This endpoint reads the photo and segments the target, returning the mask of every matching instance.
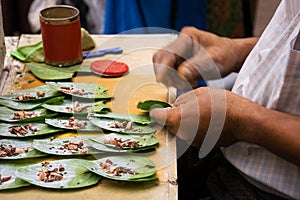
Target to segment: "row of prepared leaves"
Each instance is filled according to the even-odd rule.
[[[146,115],[121,114],[109,112],[109,107],[105,106],[105,101],[113,97],[106,94],[107,88],[98,84],[93,84],[61,82],[58,83],[50,82],[42,86],[36,88],[25,90],[21,90],[5,96],[0,96],[0,136],[7,138],[0,140],[0,159],[5,160],[9,159],[14,160],[19,159],[40,157],[50,155],[68,156],[73,155],[104,155],[102,152],[128,153],[155,149],[158,144],[158,140],[152,135],[156,132],[151,126],[151,119]],[[99,181],[99,177],[95,173],[99,174],[97,166],[91,167],[86,167],[96,163],[90,161],[69,159],[60,161],[71,171],[73,166],[76,168],[76,173],[70,173],[59,181],[54,181],[50,183],[36,179],[38,177],[36,173],[41,164],[37,164],[30,166],[26,163],[19,165],[0,162],[0,178],[12,176],[8,181],[0,182],[0,189],[19,187],[31,183],[46,187],[59,188],[71,188],[82,187],[93,184]],[[130,163],[122,163],[128,165],[141,162],[141,165],[146,163],[151,162],[145,169],[138,165],[138,170],[143,170],[133,174],[113,175],[109,172],[101,176],[107,176],[114,179],[121,180],[143,181],[156,179],[153,175],[154,166],[153,162],[137,157],[137,159],[131,159]],[[61,132],[65,130],[88,131],[102,133],[103,131],[114,132],[103,136],[86,136],[67,138],[50,138],[46,135]],[[153,105],[157,105],[162,102],[157,101],[139,102],[138,108],[149,110]],[[29,114],[29,117],[17,119],[13,117]],[[75,121],[78,124],[84,124],[84,126],[77,126],[69,125]],[[126,122],[127,126],[124,127],[117,125]],[[21,133],[25,129],[26,134]],[[6,172],[8,170],[13,176]],[[127,127],[130,121],[130,128]],[[118,162],[124,162],[118,159]],[[39,139],[46,136],[47,138]],[[150,175],[147,170],[151,171]],[[110,170],[105,169],[106,172]]]
[[[135,152],[147,151],[152,150],[156,148],[159,142],[157,138],[152,135],[139,135],[139,136],[119,134],[115,133],[113,133],[100,136],[84,136],[70,137],[56,138],[36,139],[32,140],[26,139],[27,140],[9,139],[0,139],[0,159],[5,160],[12,160],[30,158],[35,158],[49,155],[69,156],[99,154],[107,152],[114,152],[118,153]]]
[[[17,138],[26,137],[39,136],[61,132],[64,130],[76,131],[93,132],[101,133],[104,131],[108,131],[120,133],[127,134],[141,135],[152,134],[157,131],[148,124],[142,124],[130,117],[139,115],[127,115],[128,119],[124,118],[120,119],[116,116],[120,114],[109,113],[97,115],[97,114],[88,116],[88,119],[86,116],[82,117],[76,116],[61,116],[53,118],[42,118],[43,116],[36,117],[37,122],[32,119],[28,120],[22,120],[22,122],[4,122],[0,122],[0,136],[11,137],[19,137]],[[35,131],[28,129],[26,134],[21,134],[17,132],[12,131],[12,128],[17,127],[28,127],[28,125],[36,127]],[[118,127],[114,124],[119,123],[125,123],[131,122],[130,128],[120,126]],[[12,117],[14,113],[19,112],[12,110],[11,114],[6,113],[0,113],[0,116]],[[142,120],[147,116],[140,116],[141,121]],[[35,109],[33,112],[38,113]],[[0,111],[1,112],[1,106]]]
[[[29,89],[16,91],[10,94],[6,95],[0,96],[0,105],[12,108],[17,108],[25,110],[30,110],[40,106],[44,104],[52,104],[57,102],[61,100],[62,96],[68,96],[73,98],[72,100],[78,98],[82,100],[94,100],[94,104],[98,100],[104,100],[111,99],[113,96],[106,94],[108,88],[99,84],[84,83],[64,82],[46,82],[46,84],[38,87]],[[159,101],[155,100],[148,100],[150,101],[140,102],[137,107],[144,110],[150,110],[151,106],[162,107],[169,107],[170,105],[164,102]],[[34,98],[21,99],[17,98],[18,96],[28,94]],[[37,95],[37,93],[41,93],[42,91],[43,95]],[[22,103],[26,102],[26,104]]]
[[[122,181],[149,181],[157,179],[155,174],[156,172],[155,163],[146,157],[138,156],[109,156],[111,157],[106,157],[95,160],[75,159],[66,159],[56,160],[34,164],[32,163],[4,163],[0,165],[0,178],[3,182],[0,182],[0,190],[16,188],[27,186],[31,184],[47,188],[64,189],[79,188],[93,185],[97,183],[104,177],[110,179]]]
[[[148,115],[120,114],[109,112],[109,107],[105,105],[103,99],[110,98],[112,97],[104,93],[107,89],[107,88],[98,84],[93,84],[62,82],[56,83],[50,82],[42,86],[31,89],[18,91],[8,95],[1,96],[0,99],[0,119],[3,123],[0,122],[1,136],[7,136],[14,137],[14,134],[10,134],[5,124],[10,123],[20,123],[43,122],[35,125],[40,126],[45,123],[52,127],[42,127],[48,129],[46,131],[22,136],[32,136],[60,131],[62,129],[76,130],[93,131],[100,132],[99,128],[110,131],[116,132],[120,132],[128,134],[151,134],[155,132],[149,125],[151,121]],[[147,102],[141,102],[138,104],[138,108],[145,109],[150,109],[152,105],[157,105],[157,101],[149,101]],[[114,126],[117,119],[119,122],[128,121],[134,122],[129,129]],[[84,126],[75,126],[75,127],[68,125],[71,116],[76,118],[76,120],[85,124]],[[28,115],[28,116],[21,118],[20,115]],[[42,95],[35,95],[38,93],[42,93]],[[29,115],[30,113],[34,113],[36,115]]]

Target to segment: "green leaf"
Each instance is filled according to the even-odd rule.
[[[90,112],[96,112],[94,113],[100,112],[104,112],[102,111],[107,110],[111,108],[103,103],[105,102],[103,101],[99,101],[94,103],[93,104],[91,111],[87,111]]]
[[[34,88],[22,90],[19,90],[7,95],[0,96],[0,99],[6,99],[14,101],[31,102],[41,102],[44,100],[61,95],[61,93],[57,90],[52,88],[47,85],[43,85]],[[25,95],[23,94],[28,94],[37,98],[25,100],[19,100],[15,97],[17,97],[20,95]],[[37,92],[43,92],[44,94],[44,96],[37,96]]]
[[[45,81],[46,80],[50,81],[59,80],[64,80],[69,79],[73,77],[74,73],[79,72],[91,72],[90,67],[91,66],[75,65],[67,67],[57,67],[45,64],[37,63],[27,63],[26,65],[34,75],[40,79]]]
[[[54,127],[60,128],[63,129],[78,131],[83,131],[98,132],[102,132],[102,130],[98,127],[92,124],[89,120],[76,118],[81,123],[87,122],[84,128],[80,128],[72,127],[68,126],[69,122],[69,118],[67,117],[58,117],[60,118],[50,119],[45,119],[45,123]]]
[[[41,103],[46,104],[52,104],[62,102],[64,100],[65,96],[58,96],[47,100]]]
[[[150,147],[155,148],[155,147],[158,143],[159,142],[158,139],[151,135],[152,136],[144,135],[140,136],[130,135],[126,135],[114,133],[113,133],[103,136],[92,138],[90,139],[96,142],[100,143],[109,147],[120,149],[135,150],[143,150],[147,147]],[[134,148],[126,147],[121,147],[110,143],[107,141],[115,139],[123,141],[131,141],[137,142],[139,146]]]
[[[98,160],[92,161],[83,160],[81,161],[83,166],[84,166],[91,171],[101,176],[111,179],[123,181],[147,181],[155,179],[154,174],[156,173],[155,164],[153,161],[145,157],[139,156],[112,156],[110,157],[106,157]],[[126,173],[122,173],[118,176],[111,173],[107,173],[105,169],[100,166],[100,162],[106,163],[107,159],[113,163],[112,165],[116,166],[125,167],[126,169],[130,169],[132,171],[136,173],[134,174]]]
[[[30,183],[41,187],[59,189],[63,189],[80,188],[90,186],[95,184],[99,181],[101,177],[100,177],[95,174],[90,172],[80,164],[82,160],[78,159],[64,159],[62,160],[57,160],[49,162],[48,164],[42,163],[35,164],[20,168],[16,172],[17,177],[26,181]],[[59,168],[60,164],[64,167],[64,171],[62,173],[64,177],[60,180],[49,182],[45,182],[39,179],[39,176],[38,176],[42,169],[42,167],[48,168],[50,170],[55,168]]]
[[[33,122],[32,125],[37,128],[37,130],[36,132],[32,131],[29,129],[27,129],[28,133],[24,135],[18,134],[14,134],[9,131],[11,127],[18,126],[26,126],[29,124],[27,123],[0,123],[0,136],[13,137],[17,137],[21,138],[26,137],[30,137],[44,135],[60,132],[62,131],[62,129],[56,128],[43,123],[41,123]]]
[[[144,115],[128,114],[124,114],[108,112],[109,113],[92,114],[90,116],[102,118],[108,118],[118,120],[123,120],[132,121],[136,123],[147,125],[151,123],[151,120],[149,116],[148,115]]]
[[[39,101],[22,102],[20,101],[14,101],[6,99],[0,99],[0,105],[2,105],[13,109],[18,108],[20,110],[30,110],[34,109],[38,107],[43,103]],[[62,100],[63,100],[64,96],[59,96],[61,97],[56,97],[46,100],[45,102],[49,103],[53,103],[58,102]]]
[[[109,107],[104,104],[104,101],[92,102],[89,103],[76,101],[69,100],[65,100],[59,104],[43,104],[42,106],[47,109],[55,112],[71,114],[86,114],[92,112],[100,112],[104,110],[105,109],[109,109]],[[83,110],[78,110],[76,113],[76,109],[79,109],[80,107],[82,108],[85,107],[87,108]],[[77,104],[77,106],[73,106],[76,104]]]
[[[49,117],[49,118],[54,116],[57,114],[50,114],[46,112],[46,109],[36,109],[29,111],[24,111],[27,112],[33,112],[38,115],[35,117],[26,118],[22,119],[13,119],[14,115],[15,114],[21,111],[19,110],[13,110],[6,107],[0,107],[0,120],[7,122],[25,122],[23,123],[30,122],[35,122],[43,120],[47,117]]]
[[[136,149],[125,149],[109,147],[109,146],[90,140],[88,141],[87,139],[86,143],[89,144],[87,145],[99,151],[103,152],[126,153],[133,153],[149,151],[153,151],[155,148],[155,146],[150,146],[142,148]]]
[[[1,183],[0,186],[0,190],[17,188],[27,186],[31,184],[27,182],[20,179],[16,177],[15,172],[17,169],[29,163],[1,163],[0,166],[0,173],[1,177],[11,176],[10,180]]]
[[[94,141],[90,139],[85,141],[87,145],[99,151],[104,152],[112,152],[121,153],[130,152],[134,152],[136,151],[126,150],[114,148],[112,148],[108,146],[102,144]]]
[[[14,101],[6,99],[0,99],[0,105],[2,105],[13,109],[17,108],[21,110],[30,110],[38,107],[42,104],[38,102],[26,102]]]
[[[44,64],[34,63],[27,63],[26,65],[35,76],[42,80],[61,80],[70,79],[72,78],[75,71],[77,71],[80,66],[78,65],[73,66],[68,70],[58,67],[56,67]]]
[[[148,111],[154,108],[162,108],[171,107],[171,105],[165,102],[156,100],[146,100],[148,101],[140,102],[138,103],[137,108]]]
[[[90,66],[88,65],[81,65],[79,69],[78,68],[77,72],[81,72],[90,73],[92,72]]]
[[[8,156],[0,156],[0,159],[18,159],[31,158],[42,157],[48,155],[37,150],[32,147],[32,141],[30,140],[26,140],[8,139],[1,139],[0,142],[1,149],[4,148],[9,148],[13,147],[17,148],[21,150],[21,153],[16,155]],[[25,148],[29,149],[28,150],[28,152],[25,151]]]
[[[24,62],[44,62],[44,57],[43,44],[41,40],[40,42],[30,45],[21,46],[11,52],[11,54],[12,56],[17,58]]]
[[[57,90],[69,95],[76,97],[92,99],[107,99],[112,98],[112,96],[105,93],[108,89],[108,88],[99,84],[85,83],[62,82],[61,82],[46,82],[46,84]],[[64,89],[61,87],[69,88],[69,91],[68,89]],[[76,92],[71,92],[74,91]],[[80,91],[82,92],[77,92]]]
[[[55,155],[69,156],[72,155],[88,155],[102,153],[88,146],[85,141],[90,139],[87,137],[67,137],[69,138],[41,139],[37,139],[33,141],[33,147],[38,150],[45,153]],[[81,140],[84,144],[75,151],[69,150],[68,148],[64,148],[71,142],[80,142]],[[89,150],[85,152],[84,151],[84,150]]]
[[[119,133],[130,134],[142,135],[145,134],[152,134],[156,132],[157,131],[149,126],[132,123],[132,125],[130,129],[122,128],[113,128],[116,122],[122,122],[125,120],[117,120],[104,118],[90,117],[90,120],[94,125],[106,130]]]

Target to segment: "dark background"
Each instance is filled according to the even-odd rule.
[[[238,37],[253,36],[253,25],[256,7],[257,0],[207,0],[207,30],[223,36],[234,37]],[[1,0],[2,2],[3,23],[5,36],[18,36],[24,33],[32,33],[27,18],[27,14],[32,0]]]

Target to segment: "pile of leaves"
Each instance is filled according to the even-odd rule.
[[[147,114],[141,115],[112,113],[106,103],[114,97],[106,93],[108,88],[98,84],[93,84],[66,82],[46,82],[46,84],[35,88],[17,91],[7,95],[0,96],[0,190],[16,188],[33,184],[41,187],[59,189],[80,188],[96,184],[103,178],[121,181],[152,181],[157,179],[155,163],[146,157],[139,155],[128,155],[128,153],[154,151],[158,145],[158,140],[155,136],[156,131],[152,126],[152,122]],[[101,159],[89,159],[85,159],[91,155],[100,155]],[[117,153],[117,156],[104,156],[109,153]],[[40,163],[40,157],[46,160]],[[77,133],[86,133],[81,136]]]

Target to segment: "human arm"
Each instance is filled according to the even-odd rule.
[[[242,141],[256,144],[293,163],[300,166],[300,134],[298,134],[300,129],[300,117],[265,108],[245,98],[226,90],[203,87],[182,95],[177,99],[172,108],[160,109],[153,109],[150,113],[151,117],[159,123],[167,127],[169,132],[192,144],[193,146],[200,147],[208,129],[209,125],[213,123],[212,113],[220,114],[225,113],[224,123],[219,140],[216,140],[215,148],[220,147],[228,146],[238,141]]]
[[[300,136],[299,132],[300,128],[300,116],[289,114],[266,108],[247,100],[249,101],[249,105],[245,104],[242,104],[239,113],[238,120],[239,128],[235,130],[235,134],[238,140],[253,143],[258,145],[272,152],[280,157],[285,159],[299,166],[300,166]]]
[[[174,86],[181,89],[185,88],[186,81],[193,86],[195,86],[196,81],[202,79],[207,80],[218,79],[227,75],[232,72],[238,72],[246,58],[256,43],[259,38],[232,39],[221,37],[209,32],[199,30],[193,27],[184,27],[180,33],[177,40],[172,43],[171,44],[155,53],[153,57],[154,69],[157,81],[163,83],[168,86]]]

